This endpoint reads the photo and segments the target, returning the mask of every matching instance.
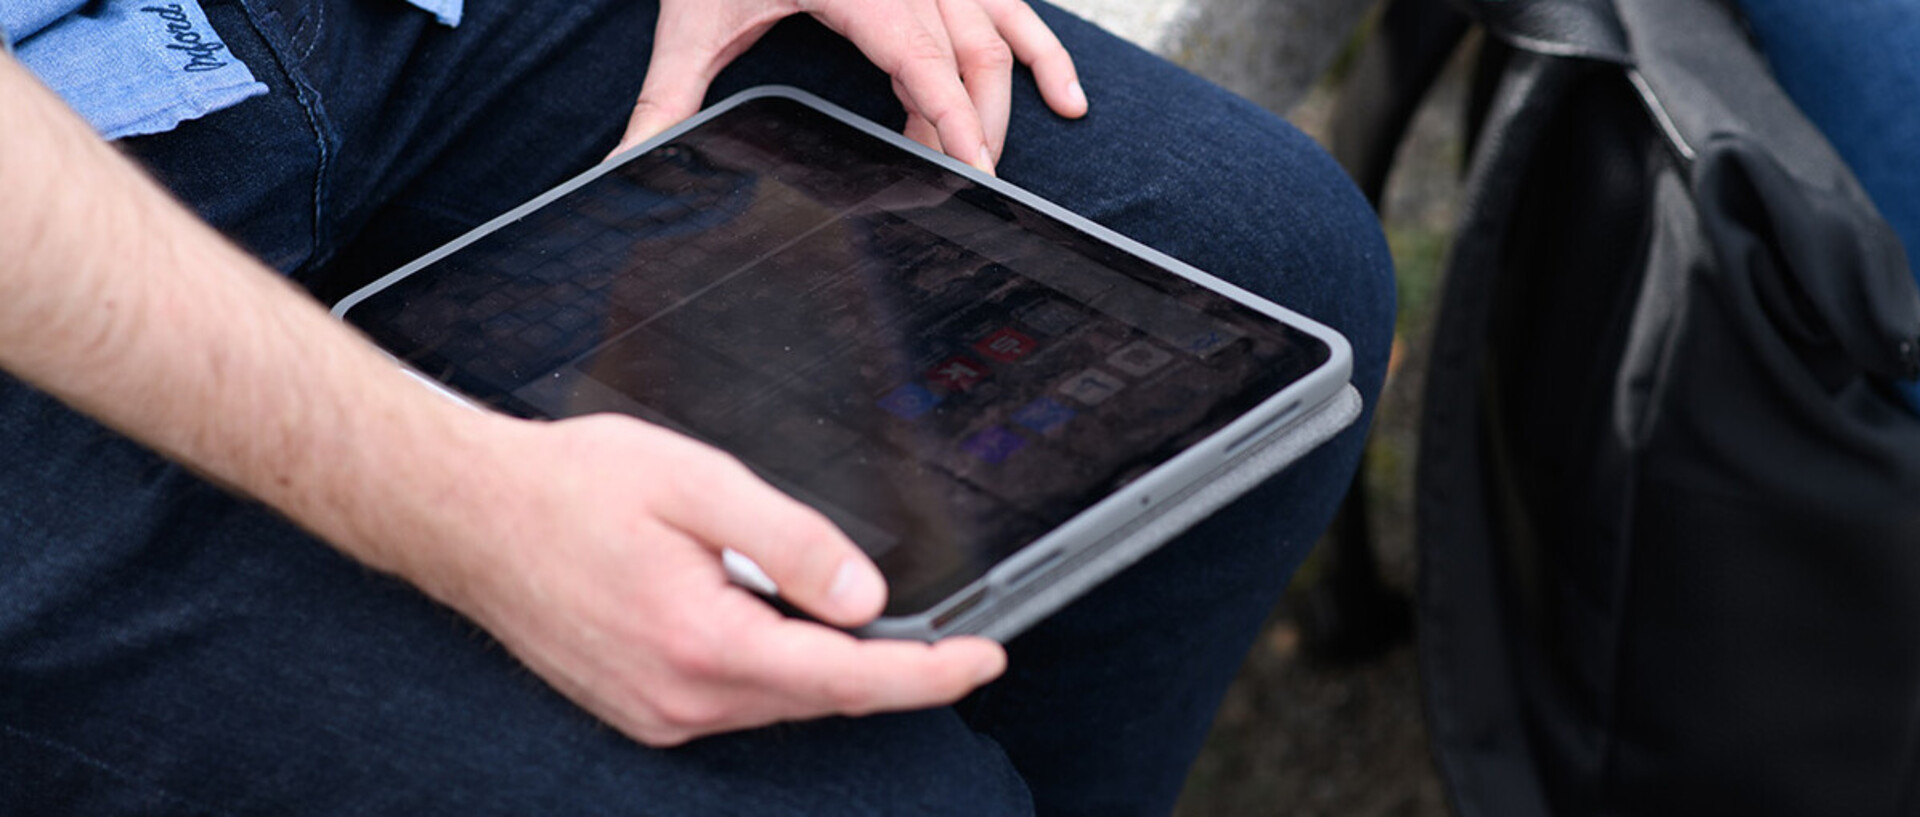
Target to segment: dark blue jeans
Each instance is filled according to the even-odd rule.
[[[1348,485],[1363,434],[1356,428],[1013,643],[1008,675],[955,707],[858,719],[828,719],[715,737],[663,752],[628,741],[557,696],[473,626],[397,581],[361,568],[257,505],[230,495],[0,376],[0,812],[11,814],[665,814],[1166,813],[1254,634]],[[337,295],[597,161],[615,142],[642,79],[655,10],[626,0],[470,0],[465,24],[447,31],[395,0],[214,0],[212,23],[274,93],[127,147],[195,208],[253,251],[323,295]],[[1094,108],[1083,122],[1051,116],[1021,75],[1003,175],[1075,210],[1343,330],[1357,347],[1357,382],[1371,403],[1382,378],[1392,318],[1391,264],[1371,211],[1327,157],[1284,122],[1050,7],[1041,11],[1076,56]],[[822,26],[790,20],[719,78],[715,96],[771,80],[801,86],[886,123],[903,120],[885,78]]]
[[[1920,193],[1920,4],[1909,0],[1852,0],[1843,4],[1811,0],[1740,0],[1740,4],[1782,87],[1841,154],[1904,244],[1911,264],[1920,277]],[[1920,412],[1920,382],[1906,381],[1901,387],[1911,406]]]

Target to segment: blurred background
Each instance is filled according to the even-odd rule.
[[[1416,660],[1406,631],[1377,654],[1335,660],[1310,649],[1314,586],[1331,568],[1324,546],[1305,566],[1249,655],[1187,785],[1176,813],[1184,817],[1285,814],[1301,817],[1439,817],[1448,813],[1427,747]],[[1418,114],[1384,198],[1383,222],[1396,263],[1400,308],[1394,367],[1380,405],[1364,477],[1372,493],[1366,519],[1387,590],[1406,598],[1414,578],[1411,490],[1424,349],[1438,292],[1438,276],[1457,210],[1462,143],[1459,112],[1466,71],[1457,58]],[[1353,54],[1372,30],[1375,4],[1353,0],[1053,0],[1059,4],[1280,114],[1325,144],[1328,115]]]

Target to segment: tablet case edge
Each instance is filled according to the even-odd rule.
[[[1240,452],[1209,475],[1193,481],[1185,494],[1162,503],[1158,512],[1145,515],[1107,537],[1108,543],[1087,548],[1078,558],[1070,558],[1050,567],[1048,574],[1063,573],[1071,577],[1030,590],[1018,587],[1000,591],[1013,594],[977,609],[997,612],[993,620],[982,626],[978,616],[963,614],[937,628],[933,622],[953,615],[947,608],[906,618],[884,619],[855,632],[866,637],[903,638],[929,641],[952,635],[979,635],[1003,643],[1142,558],[1319,446],[1359,419],[1363,402],[1355,386],[1348,384],[1316,410],[1270,434],[1268,440]]]

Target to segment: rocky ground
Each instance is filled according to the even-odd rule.
[[[1184,817],[1251,815],[1323,815],[1330,817],[1439,817],[1446,814],[1443,791],[1434,773],[1425,737],[1416,663],[1411,645],[1403,642],[1378,659],[1343,666],[1317,661],[1303,653],[1294,617],[1283,602],[1249,655],[1183,795],[1178,814]],[[1309,133],[1320,136],[1336,90],[1341,53],[1364,36],[1367,5],[1346,0],[1060,0],[1067,6],[1286,116]],[[1389,188],[1384,222],[1398,267],[1402,311],[1396,369],[1379,410],[1368,476],[1374,495],[1372,523],[1387,582],[1403,591],[1411,588],[1414,570],[1410,493],[1423,352],[1437,293],[1437,278],[1457,200],[1459,67],[1455,68],[1418,119]],[[1300,581],[1311,581],[1311,562]]]
[[[1439,817],[1446,814],[1444,795],[1428,754],[1416,662],[1411,643],[1402,642],[1380,658],[1356,664],[1326,664],[1304,655],[1291,611],[1283,602],[1257,642],[1223,706],[1206,749],[1189,780],[1178,813],[1185,816],[1284,815],[1335,817]],[[1396,260],[1401,302],[1400,333],[1395,371],[1383,396],[1374,430],[1367,477],[1373,494],[1371,523],[1387,583],[1406,593],[1414,578],[1411,489],[1425,344],[1437,295],[1438,268],[1445,251],[1457,195],[1454,171],[1460,150],[1457,82],[1421,115],[1388,192],[1385,224]],[[1310,133],[1316,133],[1331,101],[1331,90],[1322,86],[1286,114]],[[1295,585],[1312,579],[1311,562]]]

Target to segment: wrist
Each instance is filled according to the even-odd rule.
[[[458,589],[479,572],[491,517],[511,503],[508,443],[527,423],[494,413],[461,407],[393,370],[398,384],[385,389],[392,403],[385,410],[362,415],[363,426],[334,438],[340,450],[314,474],[314,489],[299,491],[288,499],[289,509],[303,525],[366,565],[406,579],[442,601],[455,602]]]

